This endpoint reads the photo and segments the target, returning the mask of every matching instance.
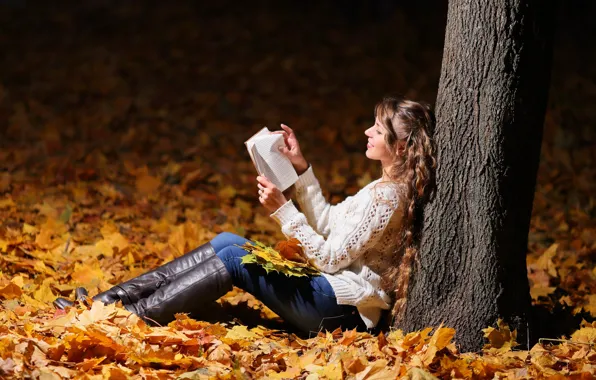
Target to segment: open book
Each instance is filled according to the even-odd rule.
[[[283,135],[279,134],[271,134],[266,126],[245,142],[249,154],[258,173],[268,178],[279,190],[284,191],[292,185],[298,180],[298,176],[290,161],[278,148],[285,146]]]

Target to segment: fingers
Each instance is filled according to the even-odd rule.
[[[287,199],[281,191],[265,176],[260,175],[257,177],[258,197],[259,201],[268,211],[273,212],[286,203]]]
[[[264,176],[259,176],[258,175],[257,180],[263,187],[269,189],[273,189],[277,187],[266,177]]]
[[[265,206],[269,200],[275,198],[276,192],[279,193],[279,191],[275,185],[264,176],[257,176],[258,185],[257,183],[258,189],[259,201]]]
[[[279,150],[285,154],[289,153],[290,149],[288,148],[290,147],[289,142],[289,137],[290,135],[285,131],[272,131],[274,132],[270,132],[270,134],[282,135],[284,139],[284,143],[286,144],[286,147],[280,147]]]
[[[259,187],[258,194],[258,198],[260,203],[264,204],[269,196],[271,190],[268,189],[259,184],[258,185],[258,189]]]
[[[286,155],[288,155],[290,153],[290,149],[286,148],[288,147],[280,146],[279,149],[279,151]]]
[[[284,124],[281,124],[281,128],[286,132],[289,134],[292,134],[293,132],[293,130],[291,128]]]
[[[258,176],[257,179],[260,182],[257,184],[258,190],[258,199],[261,204],[266,205],[269,199],[273,192],[276,188],[266,177],[262,176]]]

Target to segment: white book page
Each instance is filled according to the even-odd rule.
[[[254,152],[254,148],[253,150],[255,140],[261,137],[269,134],[270,132],[267,127],[264,127],[248,139],[245,143],[246,146],[252,161],[255,166],[259,172],[256,161],[255,162]]]
[[[251,153],[255,167],[259,175],[265,175],[264,173],[266,170],[267,164],[259,154],[256,147],[253,143],[252,149],[248,151]]]
[[[296,182],[298,178],[297,174],[288,158],[278,148],[285,145],[283,136],[278,134],[271,134],[269,130],[265,127],[245,142],[254,165],[259,173],[265,176],[280,190],[284,191]]]
[[[273,182],[281,191],[285,191],[289,187],[296,182],[298,178],[297,174],[288,158],[278,148],[285,147],[284,136],[277,134],[269,134],[255,139],[254,145],[258,153],[266,164],[267,168],[263,168],[263,174]]]

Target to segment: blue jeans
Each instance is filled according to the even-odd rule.
[[[356,307],[348,305],[338,305],[334,292],[330,284],[323,276],[306,277],[291,277],[273,272],[267,273],[261,266],[254,264],[241,264],[241,258],[248,253],[243,249],[234,245],[242,245],[249,240],[234,234],[225,232],[216,237],[210,242],[230,274],[234,285],[250,293],[281,317],[285,321],[289,323],[305,333],[317,332],[323,330],[331,331],[338,327],[345,329],[352,329],[356,328],[360,331],[366,331],[366,327],[359,314]]]

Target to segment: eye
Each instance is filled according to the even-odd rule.
[[[376,129],[376,133],[380,135],[382,134],[382,131],[380,129]]]

